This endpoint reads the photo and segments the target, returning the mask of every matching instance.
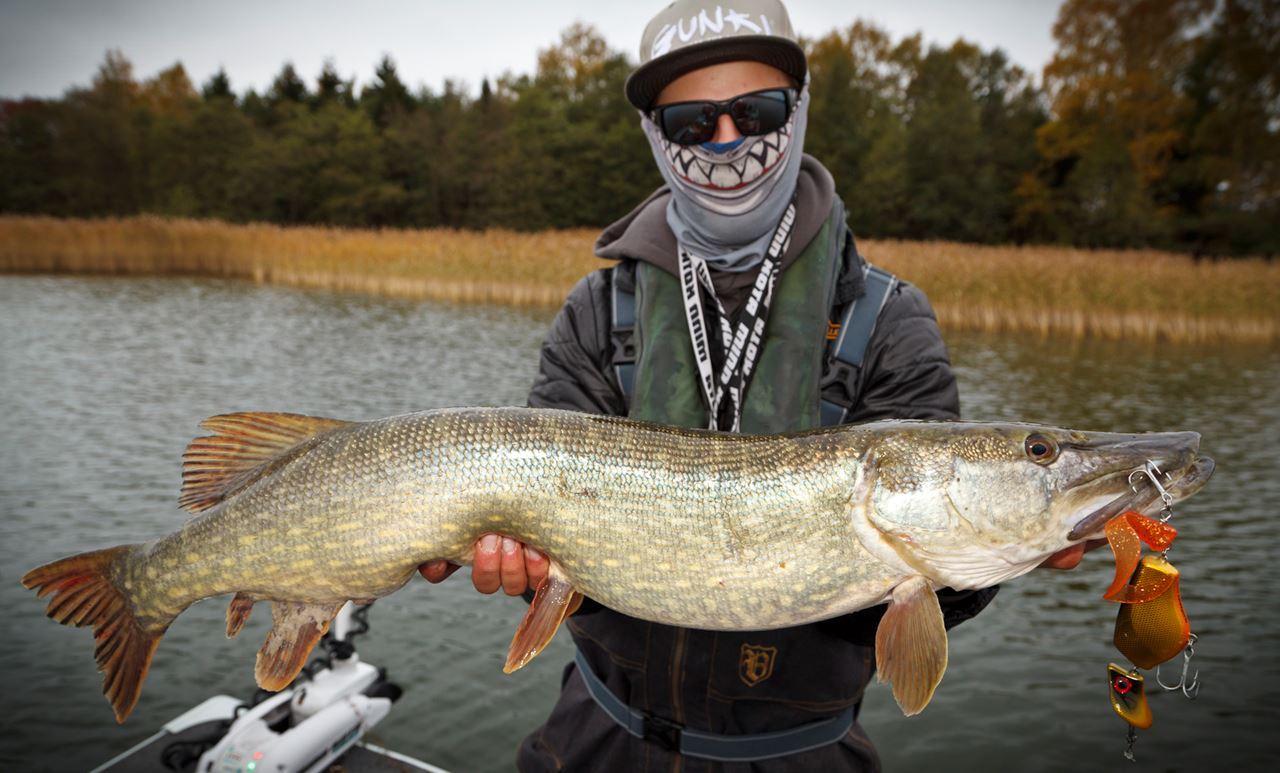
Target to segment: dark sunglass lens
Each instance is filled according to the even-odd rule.
[[[745,95],[735,100],[730,107],[730,114],[740,132],[747,136],[757,136],[775,131],[784,125],[788,117],[788,103],[786,93],[778,90],[764,93]]]
[[[661,108],[660,116],[662,129],[667,138],[678,144],[687,145],[698,144],[710,140],[715,134],[717,112],[715,104],[703,103],[689,103],[673,105]]]

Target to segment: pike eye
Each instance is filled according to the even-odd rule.
[[[1058,446],[1052,439],[1040,434],[1032,434],[1027,437],[1024,447],[1028,458],[1039,464],[1049,464],[1057,458],[1058,452]]]

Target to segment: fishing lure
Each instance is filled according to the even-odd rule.
[[[1103,597],[1119,604],[1113,640],[1117,650],[1134,664],[1130,670],[1111,662],[1108,666],[1109,695],[1112,708],[1129,725],[1124,756],[1133,762],[1138,729],[1149,729],[1153,722],[1153,715],[1147,702],[1145,680],[1138,669],[1157,668],[1156,681],[1164,690],[1180,690],[1190,699],[1198,693],[1198,670],[1187,684],[1187,676],[1196,638],[1192,633],[1181,599],[1178,570],[1167,560],[1167,553],[1178,533],[1168,522],[1172,516],[1172,497],[1160,483],[1160,468],[1149,462],[1130,478],[1146,476],[1164,501],[1160,519],[1151,518],[1134,511],[1122,512],[1107,523],[1105,532],[1116,561],[1116,575]],[[1160,679],[1158,667],[1179,653],[1183,653],[1184,661],[1181,679],[1175,685],[1165,685]],[[1143,542],[1160,554],[1141,556]]]

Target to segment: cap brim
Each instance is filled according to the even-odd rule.
[[[628,99],[636,108],[643,111],[651,108],[658,95],[666,85],[687,72],[703,67],[728,61],[743,60],[757,61],[774,67],[803,83],[807,70],[803,49],[796,43],[776,36],[762,35],[746,35],[707,41],[682,48],[653,60],[636,69],[626,81],[625,92]]]

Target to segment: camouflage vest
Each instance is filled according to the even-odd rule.
[[[820,384],[827,347],[824,335],[841,267],[845,229],[843,205],[837,200],[823,225],[796,260],[781,273],[771,302],[762,350],[744,400],[741,421],[742,433],[763,434],[803,430],[820,426]],[[635,373],[629,415],[633,418],[687,427],[706,427],[707,411],[698,383],[698,370],[686,320],[679,278],[647,263],[639,263],[635,276]]]

